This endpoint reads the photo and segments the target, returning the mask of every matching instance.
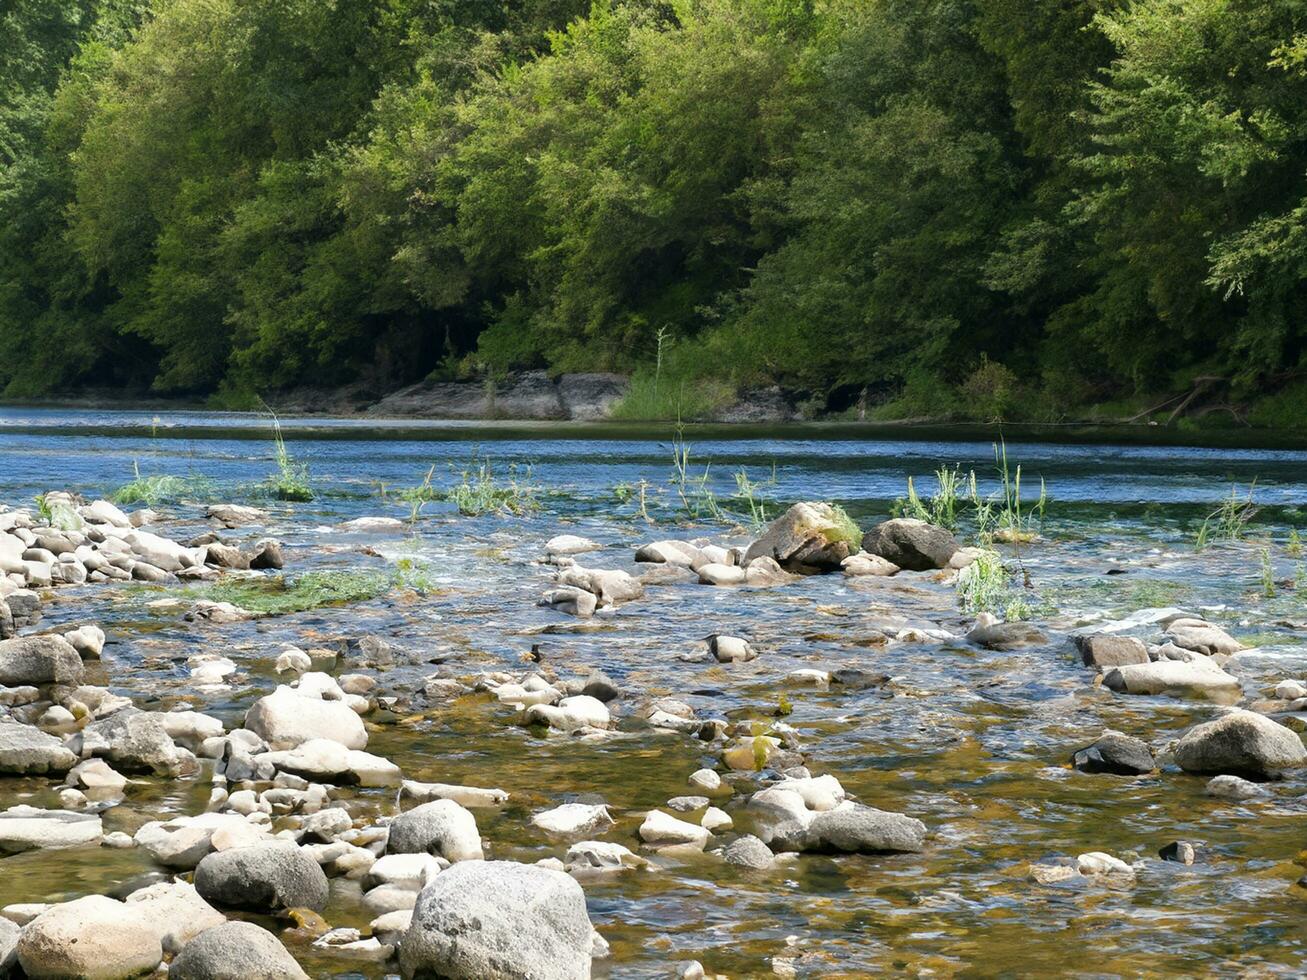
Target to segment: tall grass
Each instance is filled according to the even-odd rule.
[[[1256,482],[1254,478],[1245,495],[1240,495],[1237,484],[1232,485],[1230,493],[1213,511],[1206,516],[1196,535],[1194,547],[1201,552],[1212,540],[1239,541],[1245,536],[1248,525],[1260,510],[1254,501]]]
[[[960,607],[967,613],[987,612],[1002,616],[1007,622],[1028,619],[1032,614],[1032,608],[1021,589],[1013,587],[1013,576],[997,553],[986,551],[958,574],[957,587]]]
[[[308,502],[313,500],[315,495],[311,486],[307,465],[295,461],[287,448],[278,417],[271,410],[267,409],[271,422],[277,470],[268,477],[267,488],[275,499],[294,502]]]
[[[448,493],[447,499],[455,505],[461,515],[476,516],[487,513],[522,515],[538,509],[537,493],[539,489],[530,481],[530,468],[519,478],[517,464],[510,464],[507,479],[496,478],[488,459],[474,460],[474,465],[461,471],[460,480]]]
[[[957,532],[967,511],[978,540],[986,546],[996,541],[1018,545],[1033,540],[1042,527],[1048,504],[1046,483],[1041,477],[1039,495],[1032,506],[1022,496],[1022,468],[1020,464],[1013,467],[1009,461],[1005,443],[1000,442],[993,445],[998,490],[990,494],[982,493],[976,471],[969,470],[964,480],[959,469],[943,467],[935,472],[936,492],[924,501],[917,491],[914,479],[909,476],[906,497],[894,502],[893,513],[897,516],[916,518]]]

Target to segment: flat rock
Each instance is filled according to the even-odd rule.
[[[62,739],[44,732],[32,726],[0,720],[0,773],[11,774],[25,774],[64,773],[77,764],[78,757],[66,747]]]
[[[1240,689],[1239,681],[1207,658],[1191,662],[1168,660],[1162,660],[1145,664],[1131,664],[1112,668],[1103,676],[1103,685],[1116,692],[1137,695],[1151,695],[1194,692],[1236,692]]]
[[[59,849],[98,844],[102,838],[102,825],[99,815],[60,810],[47,810],[25,805],[17,805],[0,812],[0,853],[13,854],[36,849]]]

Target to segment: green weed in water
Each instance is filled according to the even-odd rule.
[[[908,478],[906,499],[897,501],[894,507],[895,516],[914,518],[955,531],[959,528],[958,511],[959,497],[958,493],[961,481],[959,468],[941,467],[935,474],[938,488],[927,503],[918,496],[912,476]]]
[[[326,606],[343,605],[375,599],[397,588],[426,592],[433,591],[435,587],[426,564],[406,557],[400,560],[393,570],[323,571],[307,572],[292,580],[283,576],[226,581],[179,592],[187,597],[229,603],[262,616],[279,616],[308,611]]]
[[[1298,530],[1295,528],[1290,530],[1286,547],[1286,553],[1289,557],[1298,558],[1302,556],[1303,550],[1301,539]]]
[[[1266,598],[1275,598],[1276,590],[1270,547],[1267,545],[1262,547],[1260,554],[1261,576],[1261,585],[1262,595]]]
[[[516,464],[509,465],[509,477],[502,481],[494,475],[490,462],[486,460],[475,461],[474,467],[461,471],[460,480],[449,492],[447,497],[463,516],[477,516],[488,513],[521,515],[534,511],[538,506],[537,496],[538,488],[530,482],[529,467],[519,480]]]
[[[307,465],[295,461],[287,448],[277,416],[268,409],[271,421],[277,470],[268,479],[267,488],[275,499],[294,502],[308,502],[313,500],[315,496],[310,483]]]
[[[1205,518],[1196,535],[1195,544],[1196,550],[1202,551],[1211,540],[1238,541],[1245,536],[1248,525],[1259,510],[1254,501],[1256,482],[1254,478],[1246,494],[1240,495],[1237,484],[1232,485],[1230,494]]]

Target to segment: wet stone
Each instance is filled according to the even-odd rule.
[[[1095,743],[1076,752],[1072,761],[1076,769],[1088,773],[1102,773],[1131,776],[1150,773],[1157,767],[1149,746],[1141,740],[1115,731],[1105,731]]]

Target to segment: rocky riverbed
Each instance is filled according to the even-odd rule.
[[[878,512],[849,517],[820,499],[773,510],[770,523],[748,527],[727,518],[646,521],[631,504],[545,504],[527,518],[425,511],[380,496],[341,507],[243,499],[119,507],[84,491],[45,493],[39,510],[12,498],[0,522],[0,969],[36,976],[131,976],[163,968],[178,976],[852,976],[878,972],[1296,972],[1305,948],[1301,854],[1307,632],[1289,550],[1276,544],[1265,589],[1261,540],[1194,546],[1189,534],[1162,520],[1125,529],[1058,520],[1026,535],[958,533]],[[1011,574],[1010,594],[981,612],[967,598],[994,563]]]

